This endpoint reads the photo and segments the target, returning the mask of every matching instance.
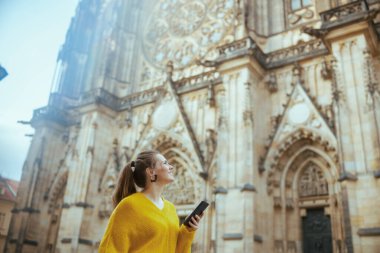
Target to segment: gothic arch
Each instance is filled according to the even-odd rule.
[[[338,224],[341,219],[339,209],[342,207],[336,204],[336,197],[341,189],[337,182],[339,173],[337,169],[337,164],[335,146],[315,132],[307,129],[300,129],[284,138],[277,146],[279,149],[274,151],[275,155],[271,159],[271,169],[268,173],[267,183],[268,187],[268,194],[273,195],[273,210],[274,229],[281,227],[280,231],[274,234],[274,252],[298,252],[302,251],[302,218],[310,208],[321,208],[327,212],[330,218],[332,224]],[[304,172],[309,169],[309,173],[314,172],[313,177],[318,177],[320,185],[316,187],[313,182],[308,185]],[[337,226],[332,226],[332,235],[331,239],[335,242],[341,240],[342,230]],[[304,190],[310,191],[303,194],[299,194],[303,176],[306,185]],[[307,166],[314,166],[314,168]]]
[[[272,150],[272,154],[270,158],[268,158],[267,162],[270,166],[270,170],[268,171],[267,184],[268,188],[267,188],[269,195],[273,190],[273,188],[278,187],[282,184],[289,185],[289,182],[280,182],[285,179],[289,169],[289,167],[291,172],[295,170],[294,164],[299,159],[304,160],[309,157],[315,157],[322,161],[329,168],[335,168],[335,164],[337,163],[337,157],[335,145],[312,130],[301,128],[285,137],[277,146],[277,150]],[[339,177],[336,169],[332,171],[335,178]]]
[[[306,139],[308,146],[319,146],[322,151],[323,149],[325,153],[328,154],[335,160],[337,159],[336,150],[336,140],[330,140],[322,135],[311,129],[305,128],[300,128],[293,132],[292,132],[285,137],[276,145],[276,149],[270,150],[270,154],[271,153],[266,162],[270,169],[276,168],[280,159],[284,156],[284,154],[290,150],[296,150],[300,147],[297,148],[296,143]]]

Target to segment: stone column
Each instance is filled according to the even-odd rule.
[[[368,237],[359,233],[361,231],[378,226],[375,216],[379,216],[380,204],[373,200],[380,190],[373,174],[380,167],[378,132],[373,109],[368,103],[368,66],[368,55],[362,54],[369,48],[374,48],[365,30],[349,34],[355,29],[364,29],[358,24],[344,29],[347,34],[338,34],[330,33],[327,39],[331,44],[332,52],[336,60],[335,72],[336,80],[336,94],[339,101],[335,104],[336,118],[339,133],[337,137],[340,144],[340,154],[342,191],[345,246],[348,252],[370,252],[379,247],[380,245],[374,237]]]
[[[82,118],[82,125],[75,148],[65,162],[68,168],[69,172],[66,190],[64,198],[64,204],[61,219],[58,238],[57,247],[61,252],[69,252],[74,253],[78,252],[80,237],[80,230],[86,208],[94,208],[91,204],[87,202],[87,191],[90,181],[89,177],[92,166],[97,128],[97,112],[93,113],[89,113]]]

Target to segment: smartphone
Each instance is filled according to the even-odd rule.
[[[205,201],[201,201],[198,205],[189,216],[185,219],[184,224],[185,225],[189,227],[190,227],[190,225],[189,223],[192,217],[194,217],[196,215],[200,215],[209,205],[210,204]]]

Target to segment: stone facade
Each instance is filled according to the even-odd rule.
[[[176,168],[176,181],[166,189],[165,196],[177,206],[179,217],[184,218],[200,200],[207,199],[211,204],[194,241],[193,252],[223,253],[244,252],[292,253],[300,252],[369,253],[379,252],[380,244],[380,155],[379,17],[380,5],[379,1],[311,0],[272,0],[122,1],[82,0],[67,34],[66,41],[60,52],[54,90],[46,107],[35,110],[31,123],[36,130],[26,161],[5,252],[43,253],[48,252],[96,252],[112,209],[111,196],[119,170],[141,151],[149,148],[158,149]]]
[[[0,175],[0,252],[3,252],[6,241],[10,223],[12,215],[12,211],[15,205],[18,186],[19,182],[11,179],[5,178]]]

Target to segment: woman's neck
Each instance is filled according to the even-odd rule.
[[[146,188],[145,188],[142,192],[153,201],[157,203],[161,201],[162,200],[161,197],[162,191],[163,193],[164,186],[162,186],[155,184],[151,184]]]

